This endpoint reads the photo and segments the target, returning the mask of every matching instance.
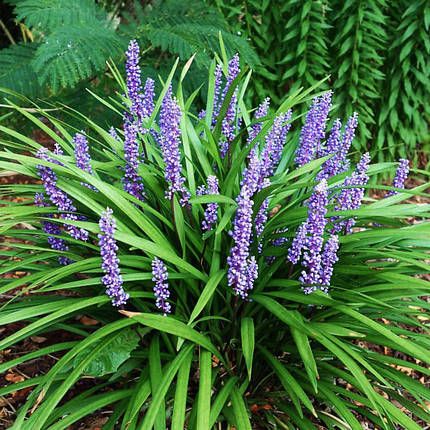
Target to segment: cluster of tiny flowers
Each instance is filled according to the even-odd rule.
[[[204,219],[202,222],[202,231],[210,231],[212,227],[217,221],[218,203],[209,203],[206,207],[204,214]],[[219,195],[218,181],[217,177],[213,175],[209,175],[207,179],[207,187],[203,186],[199,187],[196,192],[197,196],[210,195]]]
[[[280,247],[284,245],[288,242],[288,238],[286,237],[278,237],[272,241],[272,246],[276,247]],[[269,265],[274,263],[273,262],[275,261],[276,257],[272,256],[268,257],[266,257],[266,261]],[[288,231],[288,228],[284,228],[277,232],[280,233],[284,233]]]
[[[280,162],[287,135],[291,125],[289,122],[291,119],[292,113],[291,109],[286,112],[277,116],[274,120],[273,125],[265,137],[265,145],[261,153],[262,165],[262,170],[261,174],[262,178],[272,176]]]
[[[236,293],[245,299],[254,282],[247,275],[251,273],[247,268],[250,263],[249,254],[249,248],[251,243],[253,206],[252,191],[245,185],[243,185],[240,194],[236,200],[238,205],[235,218],[233,222],[233,230],[231,234],[235,243],[228,256],[227,261],[229,267],[228,272],[228,285],[233,287]]]
[[[37,171],[38,175],[41,179],[46,193],[52,204],[56,206],[59,212],[68,212],[61,214],[62,218],[66,220],[75,221],[83,218],[80,218],[72,212],[76,212],[76,208],[68,195],[57,186],[57,177],[54,171],[50,167],[42,165],[37,165]],[[70,236],[78,240],[86,241],[88,238],[88,232],[85,230],[69,224],[65,224],[65,229]],[[45,148],[40,148],[35,155],[41,160],[61,165],[58,161],[52,159],[48,154],[48,150]],[[60,148],[56,146],[55,155],[62,155],[62,152]]]
[[[256,121],[266,116],[267,114],[270,102],[270,98],[268,96],[259,106],[255,113],[254,117],[254,121]],[[257,123],[251,125],[251,130],[248,137],[247,142],[248,146],[252,142],[261,131],[263,126],[261,122],[255,122]]]
[[[110,136],[114,138],[114,139],[118,141],[119,139],[117,132],[113,126],[109,129],[109,132]]]
[[[170,86],[164,98],[161,106],[159,126],[160,126],[160,136],[159,140],[163,156],[163,160],[165,164],[165,179],[169,185],[169,189],[166,193],[166,198],[172,199],[175,192],[180,192],[182,196],[180,200],[180,205],[185,206],[190,198],[190,194],[184,186],[185,179],[181,174],[182,167],[180,158],[180,150],[179,150],[181,130],[180,131],[181,110],[176,99],[172,95],[172,90]]]
[[[58,251],[68,251],[69,248],[64,239],[57,237],[52,236],[48,236],[47,241],[51,248]],[[47,221],[42,221],[43,230],[46,234],[60,236],[62,232],[58,224]],[[44,197],[43,193],[35,193],[35,206],[40,207],[48,207],[48,204],[44,201]],[[58,258],[61,265],[67,265],[73,262],[66,257],[60,256]],[[49,218],[53,218],[53,214],[46,214],[45,216]]]
[[[409,161],[406,159],[400,159],[398,168],[397,168],[395,176],[393,180],[393,185],[395,188],[404,189],[405,187],[405,182],[408,176],[409,172]],[[393,196],[398,194],[400,192],[396,191],[391,191],[386,195],[389,196]]]
[[[361,158],[354,172],[344,180],[343,186],[353,187],[355,188],[346,188],[341,191],[339,195],[334,197],[336,211],[354,210],[359,208],[364,195],[365,189],[358,186],[367,184],[369,177],[367,171],[369,167],[370,159],[369,153],[365,153]],[[350,234],[355,223],[355,218],[350,218],[343,220],[341,216],[340,216],[330,218],[332,222],[340,220],[340,222],[336,222],[333,226],[332,232],[340,233],[345,228],[345,233]]]
[[[220,148],[221,156],[224,158],[228,151],[231,143],[234,140],[238,123],[235,121],[237,112],[237,95],[238,89],[236,88],[229,103],[226,114],[222,121],[222,133],[223,137],[220,142]],[[225,99],[227,93],[234,80],[240,72],[239,59],[238,54],[235,54],[233,58],[229,61],[227,81],[220,98],[220,100],[216,109],[216,115],[214,115],[215,121],[218,116],[222,105]],[[215,82],[215,93],[218,99],[218,94],[220,93],[221,77],[222,68],[215,70],[216,75]]]
[[[258,241],[258,253],[261,253],[263,244],[262,239],[262,235],[268,218],[269,198],[268,196],[263,202],[260,207],[257,213],[255,220],[255,228],[256,234]],[[262,188],[266,188],[271,184],[269,178],[264,178]]]
[[[324,250],[321,256],[321,262],[320,283],[325,286],[325,288],[321,288],[327,295],[328,291],[328,286],[330,286],[330,283],[333,272],[333,267],[335,263],[339,260],[337,254],[339,247],[339,240],[337,235],[331,235],[324,246]]]
[[[140,162],[139,151],[138,132],[136,124],[126,120],[124,124],[124,157],[127,163],[126,163],[122,180],[124,186],[124,190],[137,199],[143,201],[144,188],[143,186],[142,179],[138,173],[138,169]]]
[[[332,92],[330,91],[323,95],[324,96],[314,98],[311,106],[306,118],[305,123],[301,131],[299,141],[299,146],[296,152],[295,163],[300,167],[313,160],[320,150],[321,141],[325,136],[325,130],[329,111],[331,107],[331,98]]]
[[[85,136],[82,131],[81,133],[76,133],[72,141],[75,147],[74,152],[76,162],[76,166],[82,170],[87,172],[93,176],[94,176],[94,173],[90,163],[91,158],[90,157],[88,143]],[[89,188],[94,191],[98,191],[91,185],[83,182],[80,184]]]
[[[354,113],[348,120],[345,127],[345,131],[340,138],[341,123],[339,119],[335,120],[325,149],[320,155],[321,156],[332,154],[334,155],[324,163],[321,170],[317,176],[317,180],[324,178],[328,179],[338,174],[346,171],[349,167],[349,163],[347,156],[355,134],[355,130],[358,124],[358,114]]]
[[[129,296],[123,289],[123,281],[120,273],[119,262],[117,255],[118,247],[114,238],[114,236],[116,229],[116,223],[112,216],[113,211],[108,207],[99,220],[99,225],[101,233],[98,236],[99,240],[100,254],[102,259],[102,263],[101,267],[105,275],[100,279],[106,288],[106,293],[112,300],[112,304],[115,306],[120,306],[125,304],[129,297]]]
[[[322,270],[321,261],[321,252],[323,244],[323,236],[327,220],[324,218],[327,212],[328,196],[328,189],[326,180],[324,179],[315,186],[308,203],[308,216],[306,221],[300,226],[297,234],[288,253],[288,260],[293,264],[297,263],[303,252],[303,260],[302,265],[307,267],[308,271],[303,271],[299,279],[303,285],[303,289],[306,294],[313,292],[318,287],[314,286],[321,283],[321,274]]]
[[[142,121],[153,113],[154,105],[154,82],[150,77],[146,80],[143,93],[142,95],[141,72],[139,65],[139,46],[135,40],[131,40],[126,53],[126,78],[127,94],[131,102],[130,115],[126,113],[125,118],[132,121],[133,117],[137,117],[137,123],[139,130],[143,133],[148,131],[142,127]]]
[[[153,291],[156,298],[156,304],[157,308],[161,309],[165,316],[171,312],[171,305],[167,300],[170,296],[169,287],[168,283],[164,282],[168,280],[168,274],[167,269],[163,261],[155,257],[152,263],[152,273],[153,277],[152,280],[155,284]]]

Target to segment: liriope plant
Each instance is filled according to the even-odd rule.
[[[157,96],[152,81],[140,82],[139,47],[133,40],[128,47],[126,80],[111,66],[120,88],[118,100],[97,98],[122,118],[123,127],[105,129],[76,112],[83,125],[78,130],[44,112],[54,131],[29,111],[14,107],[56,142],[51,151],[24,135],[1,125],[0,168],[40,180],[29,184],[1,186],[2,195],[10,199],[2,208],[0,224],[8,250],[3,252],[2,272],[26,272],[20,279],[1,278],[1,325],[20,322],[22,328],[0,340],[0,349],[10,348],[32,336],[60,330],[73,334],[72,341],[59,342],[0,364],[2,372],[48,354],[59,358],[47,373],[0,389],[2,397],[22,388],[33,387],[23,406],[16,411],[14,430],[68,429],[90,414],[102,412],[110,417],[103,429],[182,429],[321,428],[361,429],[364,422],[386,429],[419,429],[430,417],[426,404],[430,395],[422,384],[401,371],[407,367],[428,376],[428,339],[423,333],[429,282],[417,276],[428,272],[429,205],[415,205],[404,201],[425,191],[428,183],[410,190],[404,188],[409,162],[373,164],[366,152],[356,166],[350,166],[347,155],[358,123],[354,114],[343,125],[339,118],[328,131],[332,92],[311,95],[315,87],[289,94],[278,108],[266,98],[255,110],[245,105],[244,96],[251,76],[236,57],[211,66],[206,109],[196,117],[191,111],[196,92],[185,99],[181,84],[190,63],[179,73],[179,87],[172,88],[173,69]],[[388,192],[379,202],[365,196],[371,175],[397,170],[393,186],[372,186]],[[298,140],[292,139],[291,129],[297,128],[296,110],[312,101]],[[401,351],[406,359],[380,353],[379,347]],[[93,387],[78,389],[81,378],[94,377]],[[82,325],[77,317],[83,314],[99,323],[91,326]]]

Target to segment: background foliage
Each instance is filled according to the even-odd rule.
[[[184,61],[196,54],[195,60],[184,85],[185,89],[194,90],[194,82],[204,83],[206,73],[202,71],[209,66],[210,60],[219,49],[219,32],[223,38],[226,51],[230,56],[237,52],[253,67],[258,63],[258,58],[247,42],[239,36],[231,34],[226,22],[217,9],[207,5],[201,0],[182,2],[171,0],[157,0],[149,3],[108,1],[96,2],[92,0],[26,0],[20,1],[8,0],[14,7],[14,13],[22,31],[19,37],[20,41],[0,51],[0,86],[32,98],[42,98],[51,102],[60,101],[95,117],[100,111],[100,106],[95,109],[94,98],[87,95],[83,89],[89,86],[94,90],[99,89],[109,93],[112,80],[107,76],[106,62],[110,57],[117,63],[124,59],[123,52],[130,39],[137,39],[146,52],[144,59],[144,75],[153,77],[158,85],[158,74],[165,80],[177,56]]]
[[[355,144],[356,149],[367,148],[377,155],[378,160],[389,160],[398,155],[416,157],[417,150],[428,151],[430,142],[428,130],[430,111],[428,100],[430,96],[430,44],[428,36],[430,27],[430,3],[426,0],[388,2],[384,0],[357,1],[353,0],[248,0],[240,2],[231,2],[227,0],[209,0],[208,4],[215,4],[227,17],[234,30],[250,40],[257,51],[263,66],[257,68],[256,73],[259,77],[252,83],[255,99],[261,99],[265,94],[278,101],[287,89],[310,85],[330,74],[331,78],[325,85],[335,90],[336,113],[340,118],[357,110],[360,118],[359,132]]]

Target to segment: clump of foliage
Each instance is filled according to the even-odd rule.
[[[25,387],[34,387],[24,405],[17,412],[15,429],[64,429],[104,407],[112,411],[104,429],[146,429],[277,428],[315,429],[319,426],[360,429],[363,418],[383,429],[421,429],[414,419],[429,422],[428,390],[399,369],[407,367],[428,375],[428,340],[419,330],[428,304],[421,297],[429,294],[430,283],[414,275],[428,273],[429,206],[404,203],[410,196],[422,194],[428,184],[405,191],[408,162],[370,164],[370,154],[364,154],[358,166],[350,166],[347,155],[358,121],[353,114],[343,128],[339,119],[326,134],[331,105],[331,91],[314,98],[297,142],[290,130],[297,126],[295,110],[310,99],[312,89],[291,93],[276,110],[266,98],[254,112],[244,101],[251,74],[240,67],[238,56],[210,67],[206,110],[197,117],[191,112],[196,93],[185,99],[181,85],[191,63],[183,67],[174,97],[172,82],[174,67],[157,98],[151,78],[141,83],[138,45],[132,41],[127,52],[127,83],[115,74],[124,96],[117,100],[100,100],[122,118],[123,128],[106,130],[82,115],[79,131],[45,112],[58,134],[25,109],[15,108],[57,141],[52,152],[20,133],[0,125],[0,130],[9,135],[0,154],[0,168],[41,179],[42,184],[1,186],[2,195],[14,198],[0,219],[2,234],[14,238],[1,270],[26,272],[22,279],[1,279],[0,293],[15,296],[3,304],[0,323],[26,322],[22,328],[0,341],[1,350],[31,337],[59,329],[71,332],[76,340],[54,344],[0,365],[2,371],[47,354],[62,354],[48,373],[0,389],[1,396]],[[364,196],[370,177],[397,167],[395,186],[373,186],[389,192],[380,202]],[[411,357],[411,362],[383,354],[371,345],[395,349]],[[85,376],[95,377],[94,386],[72,395],[71,390]],[[76,316],[84,314],[100,323],[94,326],[82,326]],[[421,221],[411,225],[405,221],[412,215]],[[23,148],[37,156],[22,155]]]
[[[357,150],[371,149],[379,161],[391,160],[398,155],[414,157],[417,147],[428,148],[429,141],[428,126],[430,112],[427,100],[430,95],[429,67],[430,47],[428,36],[430,25],[430,6],[426,0],[410,2],[403,0],[393,3],[382,0],[361,2],[353,1],[332,1],[296,0],[278,1],[252,0],[237,4],[221,0],[212,0],[208,4],[216,4],[227,17],[235,30],[240,32],[253,43],[265,68],[257,69],[258,79],[254,79],[252,89],[255,95],[254,100],[267,95],[278,102],[285,90],[308,86],[331,74],[331,79],[325,84],[335,90],[335,100],[339,116],[351,115],[356,110],[360,117],[359,132],[354,145]]]

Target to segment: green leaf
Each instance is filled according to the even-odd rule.
[[[128,328],[129,329],[122,330],[118,336],[116,336],[110,345],[109,349],[104,350],[91,361],[88,366],[83,369],[82,374],[90,376],[99,377],[107,374],[116,372],[121,364],[122,364],[130,357],[131,353],[137,346],[139,342],[139,337],[135,330]],[[75,367],[89,354],[85,351],[83,351],[77,355],[73,361],[73,367]]]
[[[253,359],[255,344],[255,337],[254,320],[248,317],[244,317],[241,321],[241,335],[242,349],[248,371],[248,379],[251,380],[251,376]]]
[[[232,404],[235,421],[238,430],[252,430],[247,408],[244,401],[243,397],[240,393],[239,389],[235,385],[232,389],[230,396]]]
[[[204,430],[209,429],[210,413],[210,404],[212,384],[211,372],[212,368],[212,353],[203,349],[200,353],[200,364],[199,387],[197,405],[197,430]]]

